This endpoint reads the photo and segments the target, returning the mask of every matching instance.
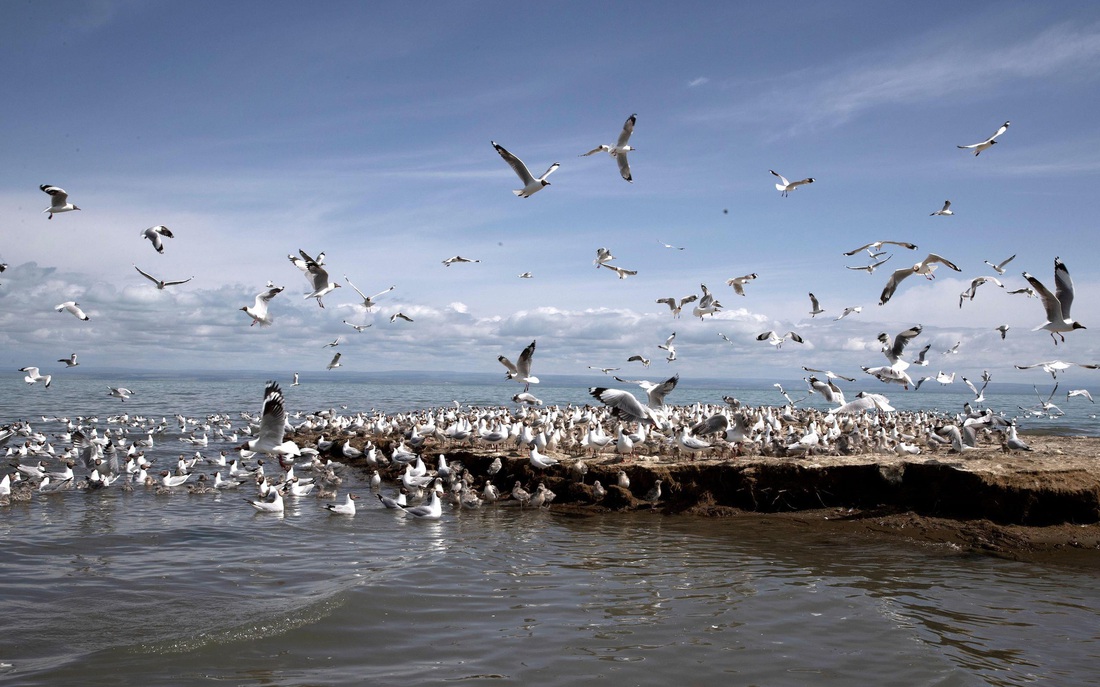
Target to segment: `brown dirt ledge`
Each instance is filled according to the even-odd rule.
[[[513,449],[429,448],[423,453],[430,466],[439,452],[469,468],[479,487],[493,458],[501,456],[504,467],[492,481],[506,494],[517,480],[530,489],[540,481],[557,494],[552,509],[576,514],[631,510],[710,517],[729,517],[774,524],[791,523],[821,527],[824,533],[863,532],[1019,558],[1069,557],[1100,566],[1100,437],[1027,436],[1032,452],[1007,454],[995,446],[961,454],[941,452],[902,457],[881,454],[786,457],[689,458],[673,456],[640,456],[623,460],[606,455],[583,458],[589,469],[582,483],[569,468],[580,457],[552,454],[563,462],[551,470],[535,471],[523,452]],[[658,479],[662,480],[662,495],[655,504],[642,499]],[[600,502],[594,502],[592,485],[598,479],[608,492]],[[615,486],[620,469],[630,477],[630,490]],[[389,439],[374,437],[375,444],[388,450]],[[392,468],[384,477],[396,478],[400,471]],[[363,437],[351,440],[354,447],[367,440]]]

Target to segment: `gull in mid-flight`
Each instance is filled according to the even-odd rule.
[[[346,321],[348,320],[343,320],[342,322],[347,325],[353,328],[360,333],[366,329],[373,325],[370,323],[363,325],[359,325]]]
[[[413,319],[406,315],[402,312],[398,312],[391,315],[390,320],[389,318],[390,323],[394,323],[398,319],[404,320],[408,322],[413,322]]]
[[[954,214],[952,210],[950,210],[951,202],[950,200],[945,200],[944,205],[941,209],[934,212],[930,213],[930,216],[950,216]]]
[[[1005,274],[1006,270],[1005,266],[1015,258],[1017,254],[1013,254],[1013,255],[997,264],[992,263],[988,261],[983,261],[988,265],[995,271],[1000,275]],[[1011,293],[1017,293],[1016,291]]]
[[[820,314],[824,312],[824,310],[820,308],[819,302],[816,296],[812,292],[808,294],[811,301],[811,306],[812,308],[810,312],[811,317],[816,317],[816,314]]]
[[[482,262],[478,259],[470,259],[463,257],[459,255],[455,255],[442,261],[442,265],[443,264],[448,267],[452,264],[459,263],[479,263]]]
[[[984,141],[975,144],[967,145],[962,145],[956,146],[960,149],[973,149],[975,156],[980,155],[980,153],[998,142],[995,139],[1004,133],[1010,125],[1010,121],[1006,121],[994,134]]]
[[[871,274],[880,266],[891,259],[894,256],[890,255],[884,259],[865,266],[846,266],[847,269],[857,271],[866,271]]]
[[[320,308],[325,308],[321,297],[342,286],[330,281],[328,273],[321,265],[320,256],[316,260],[300,249],[299,253],[304,263],[304,272],[313,289],[310,293],[305,294],[304,299],[315,298]],[[302,270],[302,266],[291,256],[291,261]]]
[[[617,162],[622,179],[632,183],[632,177],[627,158],[627,153],[636,149],[627,144],[633,131],[636,120],[636,114],[632,114],[626,121],[616,143],[612,145],[601,145],[580,156],[589,156],[599,152],[606,152]]]
[[[517,275],[520,278],[525,279],[529,279],[533,278],[533,277],[532,273],[528,271]]]
[[[540,177],[534,178],[524,163],[517,157],[495,142],[491,141],[492,145],[500,155],[512,168],[519,177],[524,186],[521,190],[512,190],[516,196],[527,198],[544,187],[551,184],[545,179],[560,166],[557,162],[553,163],[547,171]]]
[[[790,182],[784,177],[773,170],[769,170],[771,174],[779,178],[780,182],[775,184],[776,189],[780,191],[782,196],[787,197],[791,191],[802,185],[813,183],[816,179],[812,178],[808,178],[798,181]]]
[[[110,396],[118,398],[124,402],[134,393],[126,387],[112,387],[108,386]]]
[[[789,331],[781,336],[773,331],[768,331],[758,335],[756,338],[759,341],[764,341],[776,347],[777,350],[781,348],[785,339],[789,338],[800,344],[804,343],[804,339],[794,331]]]
[[[191,281],[194,277],[190,277],[184,280],[178,280],[168,281],[159,279],[145,272],[133,264],[136,270],[143,276],[154,283],[158,290],[162,290],[169,286],[179,285]]]
[[[72,353],[69,358],[63,359],[59,359],[58,362],[66,363],[66,367],[74,367],[80,365],[77,361],[77,353]]]
[[[650,364],[651,360],[639,355],[633,355],[628,358],[626,362],[641,362],[644,367],[648,368]]]
[[[594,263],[598,269],[600,265],[610,262],[615,259],[608,248],[601,247],[596,250],[597,256]]]
[[[283,291],[283,287],[274,287],[256,295],[253,305],[239,308],[252,318],[251,327],[257,323],[263,326],[269,325],[274,321],[268,311],[270,300]]]
[[[615,266],[608,263],[602,263],[597,266],[600,267],[604,267],[616,273],[619,279],[625,279],[630,276],[635,276],[638,272],[635,270],[631,270]]]
[[[910,267],[899,269],[894,272],[881,293],[879,305],[883,305],[888,302],[903,279],[914,274],[921,274],[930,279],[935,278],[933,273],[936,268],[936,263],[942,264],[955,271],[962,270],[948,260],[936,254],[930,253],[923,261]]]
[[[40,185],[41,190],[51,196],[51,206],[43,211],[43,213],[49,213],[48,219],[52,219],[53,214],[76,210],[80,210],[80,208],[68,202],[68,197],[67,192],[59,187],[47,184]]]
[[[697,300],[698,296],[694,294],[678,299],[671,297],[656,299],[656,303],[662,303],[668,305],[674,317],[678,318],[680,316],[683,306]]]
[[[970,287],[960,294],[959,307],[962,308],[964,300],[968,299],[972,301],[976,294],[978,287],[985,283],[992,283],[999,287],[1004,288],[1004,284],[994,277],[986,276],[980,276],[971,280]]]
[[[829,370],[825,370],[803,366],[802,369],[808,372],[822,373],[829,379],[842,379],[851,382],[857,381],[853,378],[852,378],[837,374]]]
[[[59,312],[66,311],[72,314],[79,319],[86,321],[90,318],[83,312],[79,306],[79,304],[73,301],[68,301],[55,306],[55,310]]]
[[[41,375],[38,367],[28,366],[18,370],[27,373],[23,380],[28,384],[33,384],[40,381],[44,382],[44,388],[50,388],[52,377],[51,375]]]
[[[345,280],[359,295],[363,300],[362,304],[366,311],[371,312],[376,304],[375,299],[395,289],[395,286],[391,286],[383,291],[371,296],[367,296],[354,285],[345,274]]]
[[[520,382],[524,383],[524,392],[528,391],[530,383],[539,384],[539,379],[531,374],[531,367],[533,355],[536,347],[536,342],[532,341],[521,353],[515,365],[506,357],[502,355],[498,355],[498,361],[507,368],[506,379],[515,379]]]
[[[157,252],[163,254],[164,252],[164,246],[162,241],[162,237],[167,238],[174,238],[173,234],[166,226],[158,225],[144,230],[140,235],[150,241]]]
[[[748,282],[756,279],[758,275],[755,273],[747,275],[731,278],[726,281],[727,285],[731,286],[738,295],[745,296],[744,285]]]
[[[667,243],[665,243],[658,239],[657,242],[667,249],[678,250],[683,251],[684,247],[675,246]]]
[[[1080,396],[1088,399],[1089,401],[1094,403],[1091,393],[1086,389],[1075,389],[1067,392],[1067,402],[1068,399],[1076,396]]]
[[[846,307],[840,316],[833,321],[838,321],[844,318],[850,314],[859,314],[862,310],[862,306],[855,306],[851,307]]]
[[[341,366],[340,360],[343,353],[337,352],[333,357],[329,363],[327,364],[326,369],[330,370],[335,368]]]
[[[253,438],[247,441],[239,447],[257,453],[282,457],[302,455],[299,447],[292,441],[284,441],[287,418],[283,394],[277,382],[269,381],[265,386],[260,425]]]
[[[895,245],[912,250],[914,250],[918,247],[914,244],[906,242],[890,241],[877,241],[875,242],[869,243],[852,250],[844,253],[845,256],[851,256],[869,248],[873,249],[877,252],[884,245]]]
[[[1073,284],[1066,266],[1056,256],[1054,269],[1056,289],[1055,293],[1051,293],[1042,283],[1026,272],[1022,274],[1038,294],[1045,309],[1047,321],[1033,329],[1034,332],[1043,329],[1048,331],[1053,339],[1056,333],[1064,343],[1064,333],[1078,329],[1086,329],[1083,325],[1071,318],[1070,310],[1074,297],[1074,291]]]

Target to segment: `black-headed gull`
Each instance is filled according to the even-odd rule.
[[[298,251],[305,265],[305,274],[313,289],[310,293],[305,294],[304,299],[315,298],[319,307],[325,308],[322,297],[342,285],[330,281],[328,273],[321,264],[303,251]],[[295,265],[300,267],[296,261]]]
[[[789,331],[782,335],[778,335],[775,331],[769,331],[759,334],[755,339],[759,341],[765,341],[780,350],[784,341],[788,338],[798,343],[803,344],[804,340],[800,335],[793,331]]]
[[[372,326],[372,323],[365,324],[361,325],[352,323],[346,320],[341,321],[347,325],[353,328],[360,333],[366,329]]]
[[[1045,309],[1047,321],[1032,330],[1037,331],[1041,329],[1047,330],[1053,339],[1056,333],[1064,343],[1064,333],[1078,329],[1086,329],[1083,325],[1071,318],[1070,310],[1074,297],[1074,291],[1073,284],[1066,266],[1056,256],[1054,270],[1056,290],[1053,294],[1043,284],[1026,272],[1022,274],[1039,296]],[[1055,338],[1055,345],[1059,342]]]
[[[769,170],[771,174],[779,178],[780,182],[775,184],[776,189],[780,191],[782,196],[787,197],[789,193],[797,188],[797,187],[815,182],[815,178],[808,178],[792,182],[790,182],[784,177],[773,170]]]
[[[731,278],[726,281],[727,285],[731,286],[738,295],[745,296],[744,285],[750,281],[757,279],[758,276],[755,272],[750,274]]]
[[[857,271],[866,271],[871,274],[879,267],[894,256],[890,255],[884,259],[865,266],[846,266],[847,269]]]
[[[1015,254],[996,264],[992,263],[987,260],[984,262],[1000,275],[1005,274],[1006,270],[1005,266],[1015,258],[1017,254]],[[1018,291],[1014,291],[1013,293],[1018,293]]]
[[[440,498],[439,493],[433,489],[428,504],[412,507],[405,507],[397,504],[398,508],[408,514],[420,519],[439,519],[442,515],[442,504]]]
[[[337,352],[326,366],[326,369],[331,370],[337,367],[341,366],[340,360],[343,353]]]
[[[284,287],[275,287],[267,290],[256,295],[254,302],[252,306],[244,306],[238,309],[246,312],[252,319],[250,327],[258,323],[262,326],[268,326],[273,322],[273,318],[269,313],[269,303],[275,296],[282,292]]]
[[[514,379],[524,384],[524,392],[528,391],[530,384],[535,384],[539,383],[539,379],[531,374],[532,359],[536,348],[536,342],[532,341],[521,353],[515,365],[506,357],[502,355],[498,355],[498,361],[507,368],[506,379]]]
[[[825,312],[820,306],[818,298],[810,291],[809,296],[811,303],[811,312],[810,310],[811,317],[816,317],[816,315]]]
[[[923,329],[922,325],[918,324],[897,334],[892,341],[884,333],[879,340],[885,339],[887,345],[883,349],[884,354],[894,368],[903,370],[910,364],[900,358],[909,342],[921,333]],[[922,353],[922,358],[927,351],[927,347]]]
[[[81,309],[78,303],[72,301],[68,301],[55,306],[54,309],[59,312],[65,311],[70,313],[79,319],[86,321],[90,319]]]
[[[988,276],[980,276],[971,280],[969,288],[960,294],[959,307],[962,308],[964,300],[968,299],[972,301],[976,294],[978,287],[985,283],[992,283],[1001,288],[1004,288],[1004,284],[994,277]]]
[[[110,396],[118,398],[124,402],[134,393],[126,387],[112,387],[108,386]]]
[[[655,425],[662,425],[662,419],[653,408],[643,404],[629,392],[623,390],[603,387],[589,387],[589,394],[609,407],[613,415],[621,420],[629,422],[648,423]]]
[[[1010,325],[1001,324],[994,329],[999,332],[1002,340],[1006,338],[1007,331],[1010,329]]]
[[[470,259],[463,257],[459,255],[455,255],[442,261],[443,265],[448,267],[452,264],[461,263],[479,263],[482,262],[478,259]]]
[[[945,200],[943,207],[939,210],[930,213],[930,216],[950,216],[954,214],[950,208],[951,204],[951,200]]]
[[[655,303],[662,303],[668,305],[674,317],[678,318],[680,316],[683,306],[697,300],[698,296],[694,294],[678,299],[671,297],[656,299]]]
[[[938,263],[942,264],[955,271],[962,270],[948,260],[936,254],[930,253],[923,261],[910,267],[899,269],[894,272],[881,293],[879,305],[883,305],[890,300],[903,279],[914,274],[921,274],[930,279],[935,278],[933,273]]]
[[[38,382],[44,382],[44,388],[50,388],[52,378],[51,375],[41,375],[38,367],[30,366],[19,369],[19,371],[25,372],[24,381],[28,384],[34,384]]]
[[[326,504],[325,508],[334,514],[345,515],[355,515],[356,509],[354,502],[358,497],[348,492],[345,502],[334,504]]]
[[[397,321],[395,320],[401,319],[408,322],[413,322],[413,319],[402,312],[397,312],[390,316],[389,320],[391,324]]]
[[[1010,121],[1006,121],[991,137],[979,143],[968,145],[958,145],[957,148],[962,149],[973,149],[975,156],[980,155],[980,153],[998,142],[995,139],[1004,133],[1010,125]]]
[[[809,372],[814,372],[824,374],[829,379],[842,379],[851,382],[857,381],[854,378],[848,377],[834,373],[830,370],[825,370],[803,366],[802,369]]]
[[[1051,374],[1053,379],[1057,380],[1057,374],[1066,370],[1075,365],[1089,369],[1100,369],[1100,365],[1076,363],[1058,360],[1051,360],[1028,365],[1015,365],[1016,368],[1021,370],[1039,368]]]
[[[149,240],[152,244],[155,250],[160,254],[164,254],[164,246],[162,241],[162,237],[167,238],[174,238],[172,232],[166,226],[158,225],[146,229],[139,235]]]
[[[842,319],[851,314],[859,314],[862,310],[862,306],[853,306],[849,307],[845,307],[843,311],[839,317],[835,318],[834,322]]]
[[[194,278],[193,276],[183,280],[161,280],[142,270],[134,264],[134,266],[137,272],[155,284],[158,290],[162,290],[169,286],[179,285],[189,282]]]
[[[1083,397],[1094,403],[1091,393],[1086,389],[1075,389],[1067,392],[1067,399],[1077,396]]]
[[[63,359],[58,359],[58,363],[59,362],[65,363],[66,367],[74,367],[80,365],[77,361],[77,353],[72,353],[69,358]]]
[[[597,256],[594,262],[597,268],[601,265],[610,262],[616,258],[611,254],[610,250],[604,247],[601,247],[596,250]]]
[[[274,381],[268,381],[265,386],[260,425],[253,439],[247,441],[239,447],[257,453],[281,457],[296,456],[302,455],[299,447],[292,441],[284,441],[287,418],[284,402],[284,397],[278,383]]]
[[[633,355],[628,358],[626,362],[641,362],[643,366],[648,368],[650,364],[651,360],[640,355]]]
[[[636,114],[632,114],[626,121],[616,143],[612,145],[601,145],[581,155],[582,156],[589,156],[599,152],[607,152],[617,163],[622,179],[632,183],[632,177],[627,158],[627,152],[635,150],[628,143],[636,122]]]
[[[907,249],[914,250],[918,247],[916,245],[908,242],[889,241],[883,240],[885,241],[878,241],[866,244],[850,251],[843,253],[846,256],[851,256],[864,250],[871,248],[877,251],[884,245],[896,245]]]
[[[43,213],[49,213],[48,219],[52,219],[53,214],[77,210],[81,209],[68,201],[68,196],[67,192],[59,187],[47,184],[42,184],[39,189],[51,196],[51,206],[43,211]]]
[[[619,279],[625,279],[630,276],[635,276],[638,272],[635,270],[631,270],[615,266],[608,263],[600,263],[597,267],[604,267],[616,273]]]
[[[349,278],[345,274],[345,280],[359,295],[363,299],[362,306],[369,312],[373,311],[374,306],[376,305],[375,300],[379,297],[394,290],[396,286],[391,286],[380,292],[371,296],[367,296],[352,283]]]
[[[540,177],[534,178],[524,163],[517,157],[495,142],[490,141],[494,148],[500,155],[512,168],[519,177],[524,186],[521,190],[512,190],[516,196],[527,198],[544,187],[551,184],[545,179],[560,166],[557,162],[553,163],[547,171]]]
[[[650,408],[657,409],[662,408],[665,403],[665,397],[674,390],[678,383],[679,379],[679,375],[677,374],[661,382],[654,382],[647,380],[630,380],[621,378],[614,376],[613,378],[620,382],[636,384],[647,394],[647,404]]]

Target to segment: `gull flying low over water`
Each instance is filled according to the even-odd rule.
[[[52,377],[51,375],[41,375],[38,367],[30,366],[20,368],[20,371],[25,372],[24,381],[28,384],[34,384],[38,382],[44,382],[44,388],[50,388]]]
[[[756,338],[759,341],[764,341],[776,347],[777,350],[781,348],[785,339],[789,338],[798,343],[803,344],[805,340],[794,331],[789,331],[781,336],[773,331],[768,331],[758,335]]]
[[[727,285],[731,286],[738,295],[745,296],[744,285],[750,281],[754,280],[759,276],[755,273],[732,278],[731,278],[726,281]]]
[[[455,255],[442,261],[443,265],[448,267],[452,264],[459,263],[479,263],[482,262],[478,259],[470,259],[463,257],[459,255]]]
[[[951,204],[951,200],[945,200],[943,207],[939,210],[930,213],[930,216],[950,216],[954,214],[950,208]]]
[[[639,402],[632,394],[624,390],[602,387],[589,387],[589,394],[609,407],[613,415],[621,420],[630,422],[647,423],[654,425],[660,425],[662,420],[659,414],[652,408]]]
[[[507,368],[506,379],[515,379],[519,382],[524,383],[524,392],[528,391],[530,383],[539,384],[539,379],[531,374],[531,367],[533,355],[536,347],[536,342],[532,341],[521,353],[515,365],[506,357],[502,355],[498,355],[498,361]]]
[[[327,364],[326,369],[331,370],[337,367],[341,366],[340,360],[343,354],[337,351],[329,363]]]
[[[155,250],[160,254],[164,254],[164,246],[161,238],[175,238],[172,233],[165,225],[158,225],[146,229],[139,235],[149,240],[152,244]]]
[[[260,425],[253,439],[247,441],[239,447],[254,452],[279,457],[300,456],[301,452],[298,446],[292,441],[284,441],[286,422],[286,413],[283,394],[277,382],[269,381],[265,386]]]
[[[622,179],[632,183],[632,177],[627,158],[627,153],[636,149],[628,145],[636,120],[636,114],[632,114],[626,121],[616,143],[612,145],[603,144],[581,155],[582,156],[589,156],[599,152],[607,152],[617,163]],[[498,151],[503,150],[498,147]],[[511,163],[515,169],[515,164]],[[523,174],[520,175],[523,180]]]
[[[996,138],[1005,133],[1011,122],[1006,121],[994,134],[987,139],[979,143],[967,145],[958,145],[957,148],[962,149],[973,149],[975,157],[993,145],[997,143]]]
[[[546,186],[551,184],[545,179],[560,166],[557,162],[553,163],[541,177],[534,178],[525,164],[517,157],[495,142],[490,142],[498,153],[512,168],[525,186],[521,189],[512,191],[517,196],[526,198],[537,192]]]
[[[330,281],[328,273],[316,259],[312,258],[300,249],[299,253],[305,265],[304,269],[306,278],[311,284],[313,291],[304,295],[304,299],[315,298],[319,307],[325,308],[322,300],[323,296],[342,286]],[[301,269],[300,265],[292,257],[292,262]]]
[[[1057,374],[1066,370],[1075,365],[1088,369],[1100,369],[1100,365],[1094,364],[1087,364],[1070,362],[1058,360],[1051,360],[1028,365],[1015,365],[1016,369],[1024,370],[1028,369],[1039,368],[1051,374],[1053,379],[1057,380]]]
[[[1056,292],[1052,293],[1038,280],[1026,272],[1022,274],[1032,287],[1039,295],[1046,313],[1047,321],[1032,330],[1037,331],[1041,329],[1048,330],[1053,340],[1056,333],[1064,343],[1064,333],[1078,329],[1086,329],[1083,325],[1071,318],[1070,310],[1074,297],[1074,291],[1073,284],[1066,266],[1056,256],[1054,269]],[[1055,345],[1059,340],[1055,339]]]
[[[55,306],[54,309],[59,312],[66,311],[72,314],[79,319],[85,321],[89,320],[89,317],[83,312],[79,306],[79,304],[73,301],[68,301]]]
[[[1075,389],[1067,392],[1067,399],[1077,396],[1081,396],[1094,403],[1091,393],[1086,389]]]
[[[244,306],[239,309],[247,313],[252,319],[250,327],[258,323],[262,326],[268,326],[273,322],[273,318],[268,311],[268,307],[271,300],[277,295],[282,292],[284,287],[274,287],[256,295],[254,302],[252,306]]]
[[[781,182],[775,184],[776,189],[780,191],[782,196],[785,197],[792,191],[803,185],[814,183],[815,179],[813,178],[806,178],[798,181],[790,182],[784,177],[773,170],[769,170],[771,174],[777,177]]]
[[[847,252],[843,253],[846,256],[851,256],[869,248],[873,249],[877,252],[884,245],[895,245],[912,250],[918,249],[916,245],[908,242],[888,241],[877,241],[875,242],[869,243]]]
[[[929,279],[934,278],[934,272],[937,263],[942,264],[955,271],[961,272],[961,269],[947,259],[930,252],[923,261],[910,267],[899,269],[894,272],[881,293],[879,305],[883,305],[888,302],[903,279],[914,274],[923,274]]]
[[[77,361],[77,353],[72,353],[69,358],[63,359],[58,359],[57,363],[58,362],[65,363],[66,367],[74,367],[80,365]]]
[[[43,213],[49,213],[48,219],[52,219],[54,214],[77,210],[81,209],[68,201],[68,196],[67,192],[59,187],[47,184],[42,184],[39,189],[51,196],[51,206],[43,211]]]
[[[1016,254],[1009,257],[997,264],[992,263],[987,260],[984,262],[1000,275],[1004,275],[1006,271],[1006,265],[1016,257]],[[1017,293],[1020,291],[1014,291],[1013,293]]]
[[[376,304],[374,300],[395,289],[394,285],[378,293],[371,296],[367,296],[352,283],[349,278],[345,274],[345,280],[356,292],[363,300],[362,305],[367,312],[371,312]]]
[[[162,280],[155,277],[142,270],[133,264],[137,272],[155,284],[158,290],[162,290],[169,286],[179,285],[189,282],[194,278],[193,276],[183,280]]]
[[[110,396],[118,398],[124,402],[134,393],[126,387],[112,387],[108,386]]]

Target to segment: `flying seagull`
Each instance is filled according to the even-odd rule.
[[[816,315],[824,312],[824,310],[820,308],[819,302],[816,296],[812,292],[808,294],[811,301],[811,306],[812,308],[810,312],[811,317],[816,317]]]
[[[179,285],[191,281],[194,277],[190,277],[184,280],[178,280],[168,281],[159,279],[145,272],[133,264],[136,270],[143,276],[155,284],[158,290],[162,290],[169,286]]]
[[[68,202],[68,196],[67,192],[59,187],[47,184],[40,185],[41,190],[51,196],[51,206],[43,211],[43,213],[49,213],[48,219],[52,219],[53,214],[76,210],[80,210],[80,208]]]
[[[980,153],[998,142],[995,139],[1004,133],[1010,125],[1010,121],[1006,121],[994,134],[984,141],[975,144],[967,145],[962,145],[956,146],[960,149],[973,149],[975,156],[980,155]]]
[[[997,264],[992,263],[987,260],[983,262],[991,267],[1000,275],[1004,275],[1006,271],[1005,266],[1015,258],[1017,254],[1013,254],[1013,255]]]
[[[533,355],[536,347],[536,342],[532,341],[521,353],[515,365],[506,357],[502,355],[498,356],[498,361],[507,368],[506,379],[514,379],[525,384],[524,388],[524,392],[528,391],[530,383],[539,383],[539,379],[531,374],[531,367]]]
[[[371,312],[376,304],[375,299],[395,289],[394,285],[378,293],[371,296],[367,296],[354,285],[345,274],[345,280],[359,295],[363,300],[362,304],[366,311]]]
[[[271,324],[273,320],[268,311],[268,307],[270,300],[283,291],[283,287],[274,287],[256,295],[253,305],[239,308],[252,318],[251,326],[258,323],[262,326],[266,326]]]
[[[633,131],[636,120],[636,114],[632,114],[626,121],[615,145],[601,145],[580,156],[589,156],[599,152],[606,152],[617,162],[622,179],[632,183],[632,177],[627,158],[627,153],[636,149],[627,144]],[[520,173],[514,162],[509,163]],[[497,146],[499,152],[504,150]],[[522,180],[524,174],[520,174]],[[504,156],[505,152],[500,152]]]
[[[348,320],[343,320],[342,322],[347,325],[353,328],[360,333],[366,329],[373,325],[369,323],[364,325],[359,325],[346,321]]]
[[[30,366],[20,368],[20,371],[27,373],[23,380],[28,384],[34,384],[40,381],[44,382],[44,388],[50,388],[52,377],[51,375],[41,375],[38,367]]]
[[[59,312],[66,311],[72,314],[79,319],[86,321],[90,318],[83,312],[79,306],[79,304],[73,301],[68,301],[55,306],[55,310]]]
[[[545,179],[560,166],[557,162],[553,163],[547,171],[540,177],[534,178],[522,161],[494,141],[490,142],[500,155],[512,168],[519,177],[524,186],[521,190],[512,190],[516,196],[527,198],[551,183]]]
[[[955,271],[962,270],[948,260],[936,254],[930,253],[923,261],[910,267],[898,269],[894,272],[881,293],[879,305],[883,305],[888,302],[903,279],[914,274],[923,274],[929,279],[935,278],[933,273],[936,268],[936,263],[942,264]]]
[[[698,296],[694,294],[678,299],[671,297],[656,299],[655,303],[662,303],[668,305],[674,317],[678,318],[680,315],[683,307],[688,304],[697,300]]]
[[[789,331],[781,336],[773,331],[768,331],[758,335],[756,338],[759,341],[765,341],[779,349],[782,345],[785,339],[789,338],[800,344],[804,343],[803,338],[794,331]]]
[[[1052,340],[1056,333],[1064,343],[1063,333],[1077,329],[1086,329],[1083,325],[1071,318],[1070,311],[1074,296],[1073,284],[1066,266],[1056,256],[1054,269],[1056,292],[1052,293],[1039,281],[1026,272],[1022,273],[1024,277],[1039,295],[1046,312],[1047,321],[1032,330],[1044,329],[1051,333]]]
[[[598,269],[600,265],[610,262],[616,258],[611,254],[610,250],[604,247],[601,247],[596,250],[597,256],[594,263]]]
[[[769,170],[771,174],[777,177],[781,183],[776,183],[775,185],[776,189],[780,191],[782,196],[787,197],[791,191],[802,185],[813,183],[816,179],[812,178],[808,178],[798,181],[790,182],[784,177],[773,170]]]
[[[59,359],[58,362],[66,363],[66,367],[74,367],[80,365],[77,361],[77,353],[72,353],[69,358],[63,359]]]
[[[343,354],[337,351],[333,357],[326,367],[327,370],[331,370],[337,367],[341,366],[340,360]]]
[[[838,317],[833,321],[838,321],[844,318],[850,314],[859,314],[862,310],[862,306],[853,306],[849,307],[845,307],[843,311],[839,317]]]
[[[459,263],[479,263],[482,262],[478,259],[470,259],[463,257],[459,255],[455,255],[442,261],[443,265],[448,267],[452,264]]]
[[[852,250],[844,253],[845,256],[851,256],[864,250],[871,248],[877,251],[884,245],[895,245],[912,250],[918,249],[916,245],[908,242],[888,241],[878,241],[869,243]]]
[[[394,323],[398,319],[404,320],[408,322],[413,322],[413,319],[406,315],[402,312],[398,312],[391,315],[389,322]]]
[[[945,200],[944,205],[941,209],[934,212],[930,213],[930,216],[950,216],[954,214],[952,210],[950,210],[951,202],[950,200]]]
[[[625,279],[630,276],[635,276],[638,272],[635,270],[631,270],[615,266],[608,263],[602,263],[597,266],[600,267],[604,267],[616,273],[619,279]]]
[[[847,269],[857,271],[866,271],[871,274],[880,266],[891,259],[894,256],[890,255],[884,259],[865,266],[846,266]]]
[[[748,282],[754,280],[759,276],[755,273],[747,275],[731,278],[726,281],[727,285],[731,286],[738,295],[745,296],[744,285]]]

